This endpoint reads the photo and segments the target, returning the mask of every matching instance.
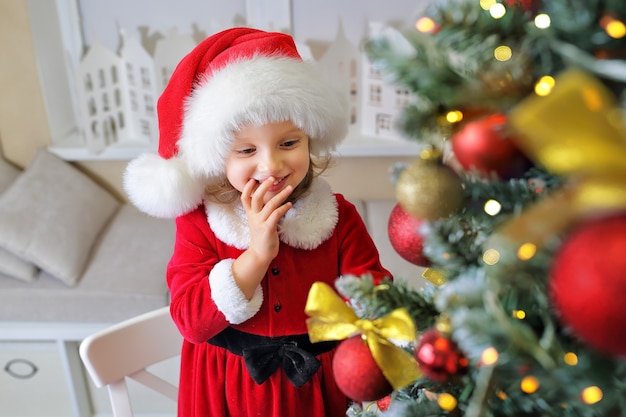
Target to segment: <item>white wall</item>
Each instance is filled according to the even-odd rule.
[[[428,0],[319,0],[312,1],[303,0],[292,0],[293,24],[293,35],[296,40],[307,43],[315,50],[316,45],[323,47],[334,39],[339,22],[341,20],[347,39],[357,46],[367,34],[367,22],[374,21],[389,24],[398,28],[408,28],[413,25],[419,11]]]
[[[210,33],[218,22],[223,28],[242,24],[246,14],[246,0],[178,0],[174,2],[170,0],[78,0],[85,38],[89,44],[91,37],[96,35],[102,43],[113,49],[117,46],[118,36],[118,28],[134,31],[140,26],[148,26],[154,31],[165,31],[174,26],[181,32],[189,33],[193,24]],[[397,27],[408,27],[412,25],[419,11],[426,4],[428,0],[291,0],[292,33],[297,42],[314,44],[326,44],[334,39],[339,21],[343,23],[345,32],[349,40],[358,45],[365,35],[368,21],[377,21],[392,24]]]
[[[174,1],[170,0],[78,0],[86,43],[90,45],[92,37],[96,36],[103,44],[113,50],[118,46],[118,29],[123,29],[129,31],[134,35],[138,35],[137,29],[141,26],[147,26],[153,31],[167,32],[171,28],[177,28],[180,33],[191,33],[193,24],[197,25],[200,30],[210,32],[218,22],[224,28],[240,24],[245,17],[245,0],[178,0]]]

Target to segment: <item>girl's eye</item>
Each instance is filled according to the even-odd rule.
[[[286,148],[292,147],[296,145],[300,142],[300,139],[292,139],[294,140],[289,140],[285,141],[280,145],[283,147],[288,147]]]
[[[243,149],[238,149],[234,151],[238,154],[245,155],[253,153],[256,150],[253,148],[241,148]]]

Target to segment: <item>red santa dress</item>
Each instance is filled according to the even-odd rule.
[[[231,270],[232,263],[249,245],[249,233],[245,213],[240,203],[222,205],[206,202],[199,208],[176,219],[177,231],[175,247],[167,270],[167,280],[171,293],[171,315],[184,337],[181,360],[179,406],[179,417],[325,417],[344,417],[349,401],[335,385],[332,370],[333,344],[310,349],[319,366],[307,379],[294,383],[287,374],[292,363],[298,364],[298,356],[290,356],[293,345],[289,343],[276,349],[281,359],[267,355],[256,360],[261,368],[273,360],[283,361],[268,374],[253,379],[246,363],[250,344],[282,337],[302,341],[307,336],[305,304],[311,285],[318,280],[333,285],[339,276],[371,274],[376,281],[392,275],[380,264],[378,252],[356,208],[340,194],[333,194],[328,184],[318,177],[308,193],[295,203],[279,225],[280,249],[252,298],[247,300],[236,285]]]

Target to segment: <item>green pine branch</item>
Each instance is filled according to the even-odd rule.
[[[424,253],[432,262],[435,269],[445,269],[447,279],[451,280],[471,267],[482,266],[483,245],[498,225],[521,212],[530,204],[539,200],[562,185],[562,180],[538,168],[532,168],[521,177],[507,180],[490,180],[474,176],[464,176],[463,181],[463,188],[465,192],[465,204],[461,210],[447,218],[435,220],[425,225]],[[488,215],[483,208],[485,203],[492,199],[501,204],[501,211],[496,215]]]

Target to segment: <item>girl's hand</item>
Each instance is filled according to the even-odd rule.
[[[256,180],[250,180],[243,189],[241,197],[242,204],[247,216],[250,229],[250,246],[233,263],[232,270],[235,281],[245,296],[250,300],[257,287],[262,280],[272,260],[277,256],[279,248],[278,223],[281,218],[292,206],[291,202],[283,203],[293,190],[291,186],[286,187],[265,203],[265,196],[276,179],[270,177],[257,186]]]
[[[266,202],[264,202],[269,189],[276,180],[271,176],[259,184],[254,180],[250,180],[243,189],[241,197],[242,204],[247,216],[250,229],[250,245],[249,250],[252,251],[259,261],[269,264],[277,255],[279,249],[278,224],[280,220],[292,206],[291,202],[284,203],[293,190],[293,187],[288,186]]]

